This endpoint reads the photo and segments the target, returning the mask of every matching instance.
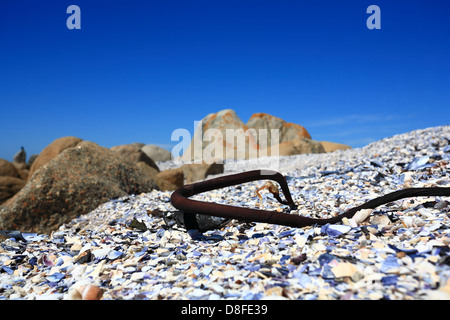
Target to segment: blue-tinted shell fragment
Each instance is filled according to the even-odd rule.
[[[398,259],[393,255],[389,255],[382,264],[381,268],[380,269],[381,272],[386,273],[390,271],[399,267]]]

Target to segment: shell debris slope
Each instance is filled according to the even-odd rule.
[[[335,224],[297,228],[261,223],[242,223],[232,221],[218,229],[206,231],[199,240],[193,240],[185,230],[166,225],[164,216],[175,211],[170,202],[171,191],[154,191],[147,193],[126,196],[105,202],[89,213],[71,220],[50,235],[5,233],[0,242],[0,299],[101,299],[105,300],[170,299],[241,299],[248,300],[271,299],[449,299],[450,259],[450,199],[446,197],[409,198],[390,203]],[[359,149],[342,150],[327,154],[299,155],[279,158],[279,172],[285,175],[293,198],[298,207],[289,213],[319,218],[332,217],[350,208],[387,193],[409,187],[449,187],[450,157],[450,126],[445,126],[414,131],[384,139]],[[210,191],[193,197],[200,200],[288,213],[287,207],[277,202],[261,181]],[[254,170],[256,165],[237,161],[225,166],[224,174]]]

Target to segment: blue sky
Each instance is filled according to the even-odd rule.
[[[28,154],[37,153],[56,138],[69,135],[92,141],[106,147],[135,142],[161,145],[169,148],[179,143],[170,141],[174,129],[183,128],[193,131],[194,122],[210,113],[229,108],[234,109],[245,123],[254,112],[265,112],[304,126],[315,140],[328,140],[360,147],[382,138],[417,129],[449,124],[450,81],[450,1],[363,0],[345,1],[191,0],[104,1],[96,0],[48,0],[30,1],[0,0],[0,157],[10,160],[23,145]],[[81,30],[69,30],[66,25],[68,5],[77,4],[81,10]],[[381,29],[369,30],[366,25],[368,5],[377,4],[381,10]]]

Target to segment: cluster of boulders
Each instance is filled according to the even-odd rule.
[[[26,154],[23,148],[14,156],[13,163],[0,158],[0,230],[10,229],[31,232],[48,233],[76,217],[89,212],[108,200],[132,194],[146,193],[152,190],[173,190],[185,184],[205,179],[208,175],[224,173],[223,161],[186,163],[195,159],[184,155],[178,167],[161,171],[155,162],[172,160],[172,153],[155,145],[148,145],[137,143],[116,146],[109,149],[76,137],[62,137],[54,141],[42,150],[39,155],[33,155],[26,163]],[[289,155],[301,153],[319,153],[348,148],[348,146],[312,140],[310,134],[301,126],[264,113],[254,114],[245,125],[233,110],[224,110],[217,113],[209,115],[202,120],[202,130],[214,129],[225,137],[227,129],[269,129],[277,129],[278,139],[275,144],[271,136],[245,135],[245,148],[249,150],[253,148],[260,149],[262,145],[269,149],[276,147],[279,155]],[[222,141],[224,147],[237,151],[235,146],[228,141]],[[207,145],[199,143],[200,154]]]
[[[250,159],[263,156],[285,156],[309,153],[322,153],[348,149],[348,145],[325,141],[314,141],[308,131],[301,125],[286,121],[278,117],[265,113],[254,113],[245,124],[233,109],[226,109],[208,115],[202,119],[187,150],[180,158],[185,161],[202,160],[209,162],[213,159],[217,160],[232,159]],[[214,143],[218,144],[219,148],[215,147]]]
[[[160,171],[155,162],[145,151],[155,151],[159,156],[152,154],[156,160],[167,159],[167,153],[156,146],[152,147],[136,143],[106,148],[89,141],[74,137],[62,137],[54,141],[41,151],[32,163],[18,162],[0,159],[0,230],[10,229],[31,232],[49,233],[75,217],[89,212],[108,200],[132,194],[138,194],[155,190],[174,190],[182,185],[204,179],[209,175],[223,172],[223,164],[185,164],[177,168]]]

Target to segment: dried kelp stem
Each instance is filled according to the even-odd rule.
[[[393,192],[369,201],[359,206],[350,209],[336,217],[320,219],[264,210],[238,207],[231,206],[194,200],[188,198],[194,195],[213,190],[248,182],[259,180],[272,180],[278,182],[282,190],[286,200],[282,200],[278,195],[274,194],[276,199],[281,203],[289,206],[291,210],[296,209],[296,205],[292,199],[285,177],[278,172],[266,170],[254,170],[250,171],[216,178],[183,186],[175,191],[172,195],[170,200],[173,206],[186,214],[188,219],[186,226],[188,229],[195,228],[196,223],[194,218],[196,214],[214,216],[248,222],[261,222],[296,227],[302,227],[314,225],[323,225],[329,223],[335,223],[340,221],[344,218],[351,218],[357,212],[362,209],[373,209],[381,205],[404,198],[423,196],[450,196],[450,188],[442,188],[438,187],[426,188],[409,188]]]

